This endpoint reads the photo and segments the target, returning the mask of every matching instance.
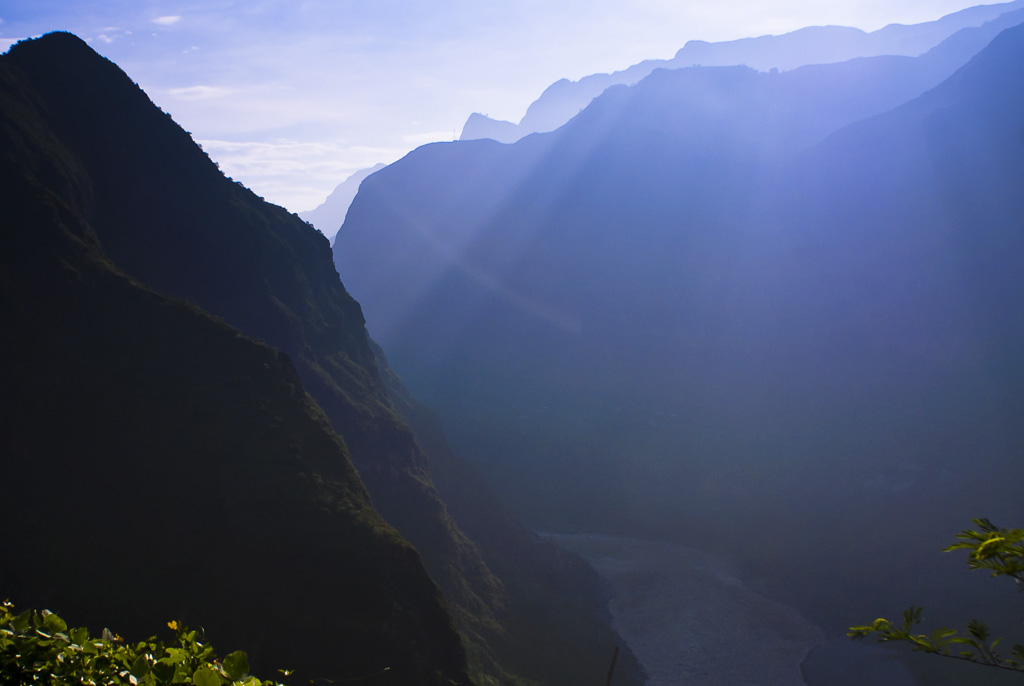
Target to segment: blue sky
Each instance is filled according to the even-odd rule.
[[[461,0],[211,0],[184,2],[145,0],[0,0],[0,50],[15,40],[55,30],[71,30],[124,69],[209,152],[225,172],[267,198],[294,211],[311,209],[352,172],[380,162],[391,162],[419,144],[456,137],[469,114],[475,111],[517,122],[531,102],[553,81],[623,68],[647,58],[670,58],[688,39],[723,40],[790,31],[808,25],[840,24],[873,30],[890,23],[919,23],[983,2],[967,0],[785,0],[768,3],[751,0],[690,1],[686,0]]]

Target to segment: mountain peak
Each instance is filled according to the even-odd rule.
[[[22,67],[56,62],[74,66],[77,70],[89,65],[103,62],[116,69],[116,65],[100,55],[84,40],[75,34],[65,31],[54,31],[35,38],[29,38],[15,43],[4,56]]]
[[[14,44],[10,49],[11,53],[40,49],[44,47],[48,50],[86,50],[94,52],[83,39],[70,32],[64,31],[53,31],[36,38],[25,39]]]

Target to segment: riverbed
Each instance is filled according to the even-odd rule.
[[[686,547],[663,542],[585,534],[545,534],[546,539],[585,558],[609,584],[612,623],[646,670],[650,686],[806,686],[801,674],[801,662],[813,646],[826,642],[823,632],[794,609],[743,588],[737,568],[720,557]]]

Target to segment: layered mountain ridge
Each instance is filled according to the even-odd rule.
[[[914,25],[893,24],[869,33],[856,28],[836,26],[807,27],[782,35],[756,37],[713,43],[691,39],[669,60],[647,60],[612,74],[594,74],[575,81],[564,79],[552,84],[530,106],[518,124],[494,120],[479,114],[473,114],[464,125],[460,140],[490,138],[508,144],[531,133],[552,131],[568,121],[606,89],[618,85],[633,85],[657,69],[676,69],[694,66],[725,66],[744,65],[761,71],[794,69],[805,65],[838,63],[861,57],[884,56],[919,56],[964,29],[1002,20],[1005,14],[1019,10],[1024,6],[1018,1],[968,8],[933,21]],[[1002,23],[1000,30],[1013,24]]]

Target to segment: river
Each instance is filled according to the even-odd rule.
[[[737,568],[721,557],[671,543],[588,534],[544,534],[546,539],[585,558],[609,584],[612,624],[633,651],[648,675],[648,686],[837,686],[841,684],[883,683],[892,686],[915,683],[901,663],[885,658],[879,647],[842,638],[827,640],[823,632],[792,607],[767,599],[743,586]],[[812,657],[805,666],[804,660],[813,649]]]

